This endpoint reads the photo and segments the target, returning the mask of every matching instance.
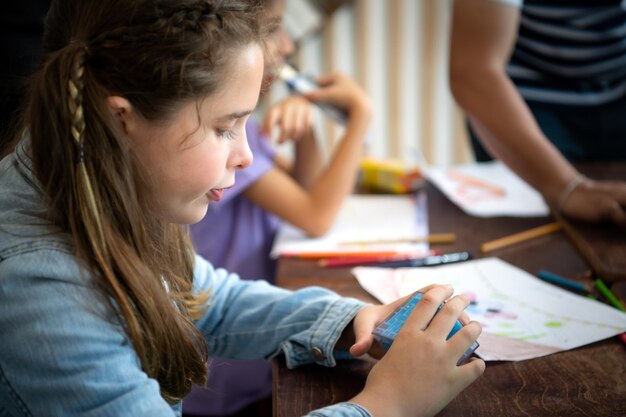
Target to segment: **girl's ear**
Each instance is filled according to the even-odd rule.
[[[119,127],[127,136],[132,128],[132,107],[129,101],[123,97],[117,96],[108,96],[107,99],[107,104],[111,112],[119,123]]]

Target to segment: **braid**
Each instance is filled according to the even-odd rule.
[[[204,0],[200,0],[189,4],[178,4],[171,5],[161,2],[157,3],[158,8],[155,21],[137,22],[133,25],[118,27],[108,32],[102,33],[93,40],[92,44],[105,47],[114,47],[133,40],[146,41],[154,41],[169,35],[177,35],[182,32],[189,31],[202,34],[204,25],[212,24],[214,29],[222,29],[224,16],[216,9],[214,4]],[[239,8],[232,8],[225,11],[235,11]]]
[[[76,178],[77,178],[77,194],[79,197],[86,198],[87,209],[96,224],[97,241],[95,236],[90,236],[94,242],[101,242],[100,257],[106,253],[106,247],[101,218],[91,182],[86,166],[85,161],[84,143],[85,123],[83,108],[83,99],[85,64],[85,58],[87,53],[87,49],[83,44],[77,50],[72,63],[70,78],[68,82],[69,95],[68,100],[68,106],[71,118],[71,124],[70,131],[78,150],[78,158]],[[93,229],[87,225],[86,226],[88,233]],[[98,253],[98,246],[94,245],[95,252]]]
[[[79,150],[79,162],[84,161],[83,142],[85,127],[83,108],[83,91],[84,85],[83,81],[84,71],[85,52],[84,48],[80,48],[77,52],[74,58],[71,70],[70,78],[68,82],[69,92],[68,106],[70,111],[71,119],[71,133]]]
[[[213,4],[205,1],[198,1],[189,5],[183,5],[168,11],[163,10],[156,23],[161,25],[165,28],[171,28],[181,30],[189,30],[201,33],[203,24],[207,22],[213,23],[217,28],[221,28],[223,24],[223,16],[215,10]]]
[[[47,57],[35,79],[22,125],[30,132],[34,167],[50,207],[50,217],[72,236],[77,256],[85,265],[121,323],[136,352],[142,368],[159,383],[163,398],[170,402],[180,399],[194,384],[205,385],[207,345],[192,321],[206,312],[208,293],[198,295],[193,292],[193,248],[184,228],[168,223],[150,210],[154,206],[150,192],[153,176],[137,160],[120,123],[108,106],[107,96],[119,96],[128,101],[134,114],[156,125],[172,120],[183,103],[202,100],[217,91],[229,75],[233,55],[252,42],[262,45],[262,27],[257,0],[80,0],[54,0],[47,17],[44,47]]]

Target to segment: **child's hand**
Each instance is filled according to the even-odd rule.
[[[289,139],[297,141],[304,137],[311,132],[313,121],[311,103],[301,96],[293,95],[286,98],[273,106],[267,113],[261,126],[260,133],[272,138],[272,131],[277,125],[280,132],[277,139],[278,143],[282,143]]]
[[[329,103],[346,110],[351,115],[357,111],[366,111],[368,114],[372,112],[370,100],[365,92],[353,79],[346,75],[341,73],[335,73],[320,77],[316,80],[321,88],[302,95],[313,102],[320,102]]]
[[[410,294],[386,305],[373,305],[362,308],[357,314],[353,321],[353,327],[351,335],[353,339],[353,343],[349,348],[350,353],[356,357],[361,356],[366,353],[376,358],[381,358],[384,354],[384,350],[380,344],[373,338],[372,332],[377,325],[397,308],[415,294]],[[462,312],[459,319],[463,325],[469,323],[469,318],[465,312]],[[419,292],[425,293],[436,285],[430,285],[419,290]],[[342,343],[345,345],[347,341]]]
[[[413,310],[387,353],[373,368],[368,377],[365,388],[352,401],[362,405],[376,416],[433,416],[438,412],[460,392],[484,372],[485,365],[482,360],[475,358],[460,366],[456,365],[459,358],[477,338],[482,330],[477,322],[470,322],[448,340],[445,339],[469,302],[463,297],[454,297],[447,302],[435,317],[438,306],[452,294],[453,290],[448,286],[433,286],[428,289]],[[359,326],[370,326],[374,315],[366,311],[360,319],[357,315],[354,323],[356,342],[351,349],[352,354],[363,352],[371,341]],[[388,305],[390,312],[407,298]]]

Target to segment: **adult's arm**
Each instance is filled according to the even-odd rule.
[[[563,195],[579,174],[542,132],[528,107],[506,72],[506,67],[516,39],[520,16],[519,8],[489,0],[455,0],[454,5],[450,54],[450,85],[455,99],[467,114],[479,137],[486,148],[532,186],[538,190],[552,207],[561,209],[566,216],[588,221],[611,220],[626,227],[626,183],[585,180],[575,188],[566,200],[561,201]]]

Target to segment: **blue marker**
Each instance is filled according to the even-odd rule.
[[[385,350],[389,349],[395,338],[411,312],[422,297],[423,294],[418,292],[406,302],[397,308],[391,315],[386,318],[376,327],[372,333],[379,342],[383,346]],[[478,342],[474,341],[457,362],[457,366],[461,365],[469,359],[469,358],[479,346]],[[457,320],[446,339],[447,340],[464,326]],[[437,311],[443,307],[440,305]]]

